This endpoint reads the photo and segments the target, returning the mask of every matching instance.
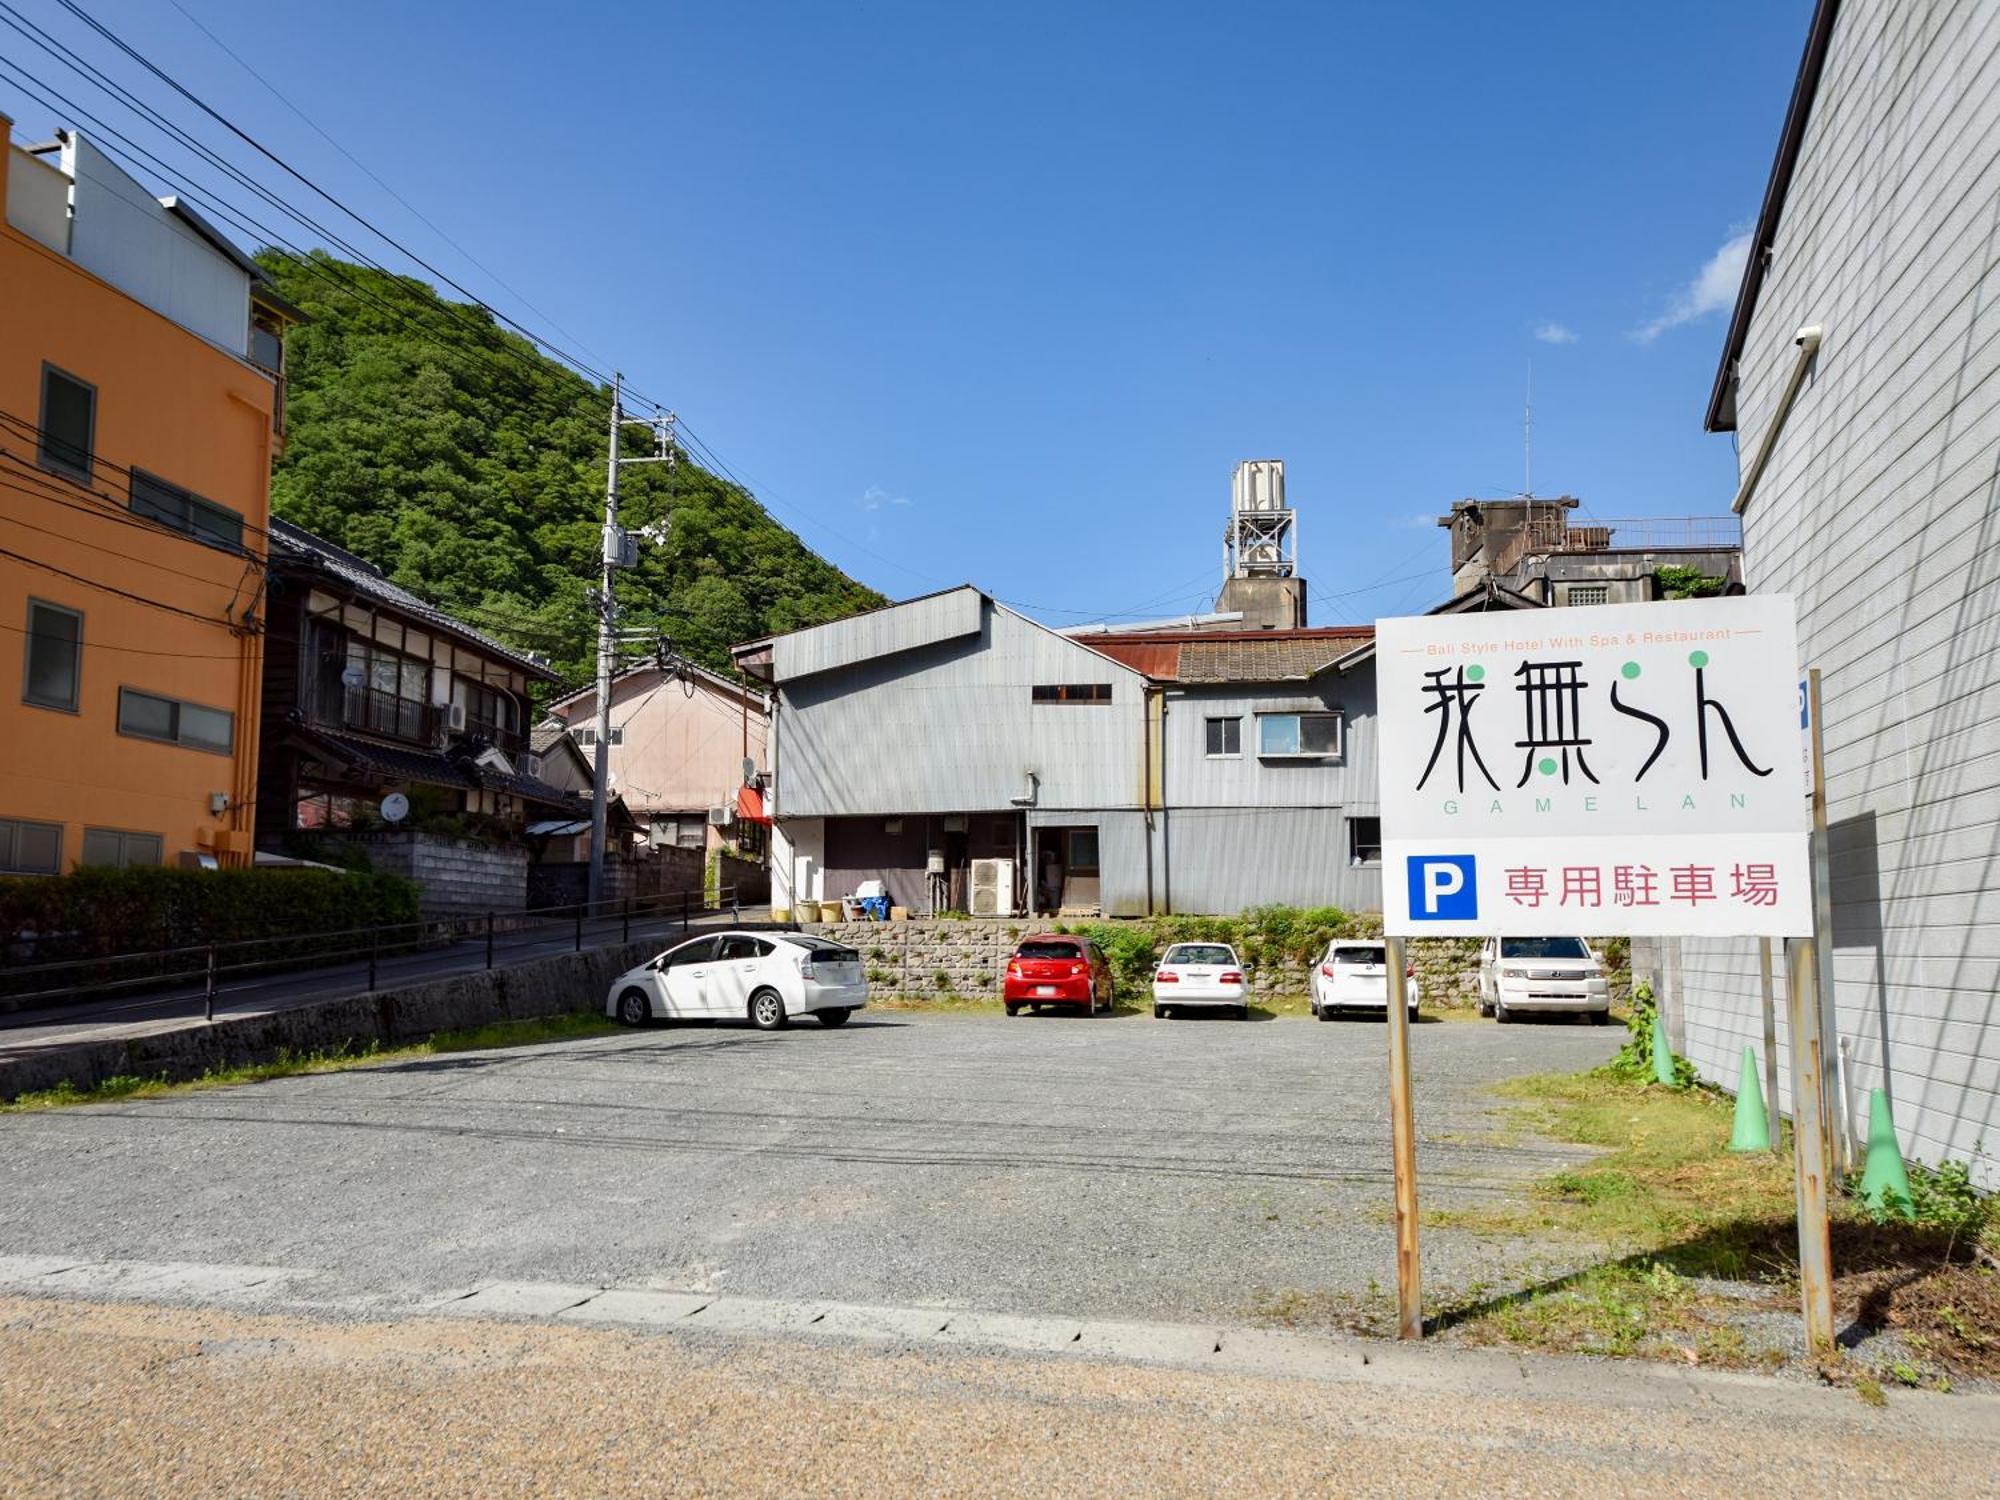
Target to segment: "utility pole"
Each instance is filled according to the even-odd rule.
[[[603,898],[609,791],[609,752],[611,729],[611,697],[616,625],[615,575],[620,551],[618,526],[622,373],[614,374],[608,450],[608,470],[602,548],[596,683],[596,720],[594,754],[594,783],[587,899],[593,906]]]
[[[618,638],[615,581],[618,570],[636,564],[636,541],[619,526],[619,478],[622,465],[658,462],[674,467],[673,413],[655,414],[653,421],[657,449],[652,456],[621,457],[622,399],[622,372],[614,375],[608,448],[607,483],[598,605],[599,623],[597,655],[594,778],[587,899],[593,908],[604,899],[605,865],[608,838],[609,754],[612,733],[611,698]]]

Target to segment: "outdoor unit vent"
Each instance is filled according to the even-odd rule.
[[[523,757],[521,769],[525,775],[538,780],[543,777],[543,760],[539,755],[529,754]]]
[[[735,808],[725,804],[708,807],[707,816],[707,822],[713,827],[727,827],[734,819]]]
[[[1010,917],[1014,915],[1013,893],[1013,862],[1010,858],[976,859],[971,864],[971,884],[970,903],[972,915],[987,917]]]
[[[448,707],[447,717],[449,728],[453,733],[462,732],[466,729],[467,716],[465,703],[453,702]]]

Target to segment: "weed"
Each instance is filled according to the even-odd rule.
[[[1860,1376],[1855,1378],[1853,1385],[1856,1395],[1864,1404],[1876,1407],[1887,1406],[1886,1395],[1880,1382],[1871,1376]]]
[[[952,987],[952,981],[948,972],[942,969],[937,969],[932,976],[932,984],[934,989],[940,993],[948,993]]]
[[[1889,1365],[1887,1373],[1899,1383],[1910,1388],[1917,1388],[1922,1382],[1921,1372],[1907,1361],[1898,1360]]]

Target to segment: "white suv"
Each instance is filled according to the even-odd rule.
[[[868,985],[858,951],[817,936],[782,931],[724,931],[691,938],[611,982],[604,1012],[627,1025],[640,1026],[652,1019],[743,1019],[766,1031],[783,1028],[792,1016],[810,1013],[826,1026],[838,1026],[867,1003]]]
[[[1479,1007],[1482,1014],[1490,1014],[1503,1024],[1526,1012],[1587,1015],[1595,1025],[1609,1021],[1609,988],[1600,960],[1582,937],[1543,936],[1487,938],[1482,945],[1479,978]]]

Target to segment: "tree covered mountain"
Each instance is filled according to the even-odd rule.
[[[288,441],[272,479],[273,511],[380,566],[394,581],[519,647],[546,654],[564,675],[580,683],[593,671],[596,586],[610,395],[498,325],[486,310],[446,301],[425,284],[317,254],[308,261],[268,251],[261,257],[279,292],[312,319],[287,335]],[[619,579],[622,628],[658,630],[693,660],[725,668],[732,642],[830,620],[883,602],[882,597],[818,557],[743,490],[691,462],[683,452],[678,466],[630,466],[621,477],[621,519],[630,531],[667,522],[665,542],[641,545],[639,565]],[[649,435],[637,425],[622,440],[643,450]]]

